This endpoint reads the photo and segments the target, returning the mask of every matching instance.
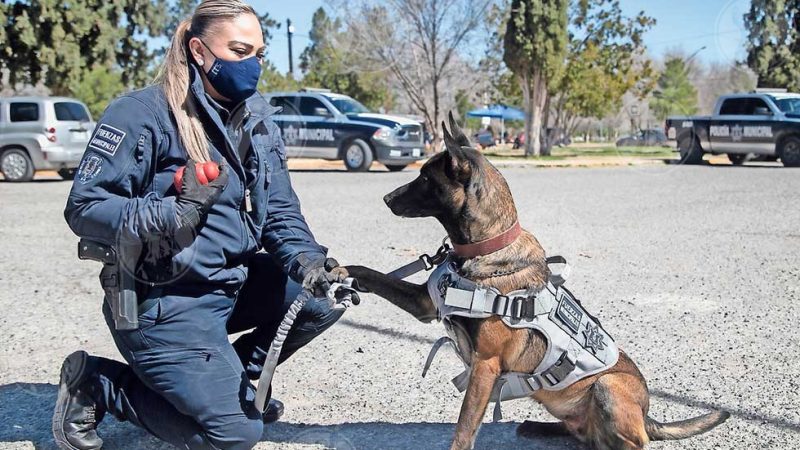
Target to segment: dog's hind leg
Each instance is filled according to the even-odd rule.
[[[420,285],[393,278],[377,271],[363,266],[346,266],[348,274],[356,280],[360,286],[376,294],[409,313],[422,322],[431,322],[437,318],[437,311],[429,295],[425,284]]]
[[[587,418],[586,427],[588,440],[595,450],[642,450],[649,441],[645,428],[645,420],[647,396],[646,389],[642,384],[640,379],[631,375],[622,373],[616,373],[601,376],[592,387],[592,401],[587,411]]]
[[[476,435],[481,424],[493,389],[501,370],[499,358],[483,359],[473,358],[472,369],[468,385],[462,405],[451,450],[468,450],[473,448]]]

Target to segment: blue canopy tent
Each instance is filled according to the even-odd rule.
[[[501,136],[505,133],[504,124],[505,120],[525,120],[525,112],[519,109],[509,106],[500,104],[496,104],[483,108],[477,109],[467,112],[467,117],[487,117],[501,120]]]

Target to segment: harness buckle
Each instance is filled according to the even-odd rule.
[[[492,305],[491,310],[492,314],[501,316],[505,316],[508,309],[509,297],[501,294],[496,296]]]
[[[511,300],[511,308],[509,314],[513,320],[520,320],[522,316],[523,310],[523,303],[524,297],[516,297]]]
[[[536,294],[527,297],[523,297],[523,302],[522,317],[530,321],[534,320],[535,316],[535,304]]]
[[[551,386],[555,386],[562,381],[576,368],[576,364],[571,361],[568,357],[568,353],[564,351],[556,362],[549,368],[543,372],[542,371],[541,377],[547,381]]]

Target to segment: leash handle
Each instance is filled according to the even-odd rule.
[[[354,278],[347,278],[340,283],[333,283],[327,292],[326,296],[333,307],[341,306],[342,307],[347,308],[351,306],[360,304],[360,298],[357,291],[354,287],[354,283],[357,285]]]
[[[287,337],[296,318],[303,306],[314,296],[309,290],[303,289],[290,307],[283,319],[270,346],[263,365],[262,372],[260,376],[254,402],[255,406],[261,413],[265,412],[267,405],[267,396],[284,342]]]

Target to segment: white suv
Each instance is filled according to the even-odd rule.
[[[0,169],[6,181],[30,181],[37,170],[57,170],[60,176],[66,179],[72,179],[89,140],[90,134],[95,125],[86,106],[75,99],[62,97],[10,97],[0,99]]]

